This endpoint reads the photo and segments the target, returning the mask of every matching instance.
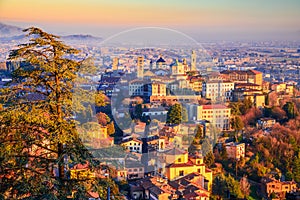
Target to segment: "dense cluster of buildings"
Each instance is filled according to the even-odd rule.
[[[204,138],[211,142],[211,151],[214,144],[218,142],[225,144],[221,145],[227,153],[228,159],[235,161],[245,158],[247,148],[245,144],[225,140],[220,142],[218,135],[232,131],[232,111],[229,106],[229,102],[238,102],[248,99],[259,109],[265,106],[268,95],[274,92],[289,96],[293,95],[295,84],[291,82],[278,82],[275,76],[266,77],[263,70],[257,70],[247,65],[251,62],[261,62],[260,58],[254,55],[247,57],[238,56],[234,57],[229,56],[219,60],[216,54],[213,63],[219,66],[221,70],[213,72],[210,68],[200,69],[195,50],[189,55],[184,56],[179,59],[167,56],[161,53],[153,55],[143,54],[132,55],[128,61],[126,55],[115,55],[107,59],[102,59],[102,64],[106,67],[96,79],[97,89],[102,92],[113,101],[117,102],[111,109],[116,122],[125,121],[126,115],[132,123],[123,132],[123,136],[115,140],[107,134],[108,126],[101,126],[97,131],[89,131],[88,135],[83,142],[89,142],[94,148],[111,147],[117,144],[121,146],[126,154],[125,158],[113,158],[107,157],[103,160],[104,164],[119,163],[113,166],[116,180],[121,181],[128,181],[130,188],[128,195],[130,199],[146,199],[157,200],[185,198],[192,199],[208,200],[211,194],[213,181],[213,170],[208,168],[204,163],[204,150],[199,143],[198,148],[191,152],[190,147],[196,132],[200,127]],[[272,193],[282,194],[298,190],[294,181],[286,182],[269,179],[262,181],[267,197]],[[108,174],[105,170],[100,169],[96,172],[91,172],[88,163],[74,166],[70,170],[70,178],[95,177],[107,178]],[[168,112],[174,104],[181,104],[183,108],[182,113],[186,114],[186,119],[178,124],[166,123]],[[257,128],[265,131],[272,128],[276,122],[274,118],[261,118],[256,122]],[[137,104],[141,104],[141,116],[151,118],[151,123],[142,122],[132,116]],[[1,63],[0,68],[6,69],[12,63]],[[243,69],[236,67],[241,65],[248,66]],[[222,52],[227,55],[233,52]],[[254,61],[249,57],[255,57]],[[3,76],[2,82],[6,80]]]
[[[163,55],[159,54],[156,60],[148,60],[142,56],[136,55],[134,64],[130,66],[124,66],[119,62],[125,58],[113,57],[111,64],[102,74],[97,88],[113,100],[118,98],[116,107],[112,108],[113,114],[119,121],[125,120],[126,113],[131,113],[131,118],[137,104],[141,104],[141,115],[152,119],[150,124],[133,119],[129,128],[122,130],[125,135],[116,143],[122,146],[128,155],[115,167],[117,181],[125,180],[129,182],[130,190],[128,196],[132,199],[176,199],[180,198],[191,199],[209,199],[212,189],[213,171],[206,166],[203,161],[203,148],[199,144],[194,152],[189,150],[196,131],[200,127],[205,138],[212,142],[211,148],[215,142],[225,143],[222,147],[227,152],[228,160],[237,161],[245,158],[247,149],[245,143],[238,143],[219,139],[218,134],[232,131],[232,111],[229,106],[229,102],[237,102],[249,99],[257,109],[264,108],[269,93],[273,91],[291,95],[295,86],[284,83],[271,84],[265,81],[262,72],[252,69],[242,70],[238,69],[230,70],[226,69],[219,72],[213,72],[209,70],[203,71],[197,69],[196,52],[192,51],[190,58],[176,59],[165,59]],[[185,110],[187,119],[179,124],[166,124],[168,110],[175,104],[181,104]],[[271,118],[261,118],[257,123],[257,128],[268,131],[276,122]],[[136,69],[127,73],[130,68]]]

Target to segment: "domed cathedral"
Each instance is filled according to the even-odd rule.
[[[161,54],[160,54],[159,58],[156,62],[156,69],[167,69],[168,67],[165,60],[163,58]]]

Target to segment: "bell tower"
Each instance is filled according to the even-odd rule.
[[[194,50],[193,49],[191,56],[191,71],[197,71],[196,64],[196,54]]]
[[[139,78],[143,79],[144,67],[144,58],[143,56],[139,56],[137,60],[137,78]]]
[[[112,66],[112,70],[115,71],[119,70],[118,69],[119,62],[119,58],[118,57],[114,57],[116,58],[113,58]]]

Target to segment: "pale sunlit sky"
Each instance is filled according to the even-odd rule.
[[[184,32],[194,37],[202,37],[202,39],[265,39],[299,39],[300,35],[300,0],[181,0],[81,0],[53,0],[49,1],[43,0],[0,0],[0,21],[6,23],[23,27],[33,25],[41,27],[49,31],[61,34],[80,33],[87,33],[104,37],[108,37],[110,35],[129,28],[145,26],[155,26],[171,28]]]

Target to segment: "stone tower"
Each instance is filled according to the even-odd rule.
[[[144,68],[144,58],[143,56],[139,56],[137,60],[137,78],[141,78],[141,79],[143,78]]]
[[[196,64],[196,54],[194,50],[193,49],[191,56],[191,71],[197,71]]]
[[[114,57],[113,60],[112,65],[112,69],[113,71],[117,71],[118,69],[119,62],[119,58],[118,57]]]

